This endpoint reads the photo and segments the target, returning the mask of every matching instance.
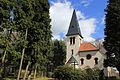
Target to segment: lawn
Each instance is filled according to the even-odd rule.
[[[53,80],[55,79],[43,77],[39,77],[41,78],[32,79],[35,80]]]

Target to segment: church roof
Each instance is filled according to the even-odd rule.
[[[74,9],[71,21],[69,27],[68,31],[66,35],[66,36],[75,35],[77,34],[81,36],[82,37],[79,25],[77,19],[75,10]]]
[[[71,57],[68,61],[67,63],[78,63],[76,59],[72,56]]]
[[[80,51],[91,51],[98,50],[98,48],[89,42],[85,42],[87,43],[81,43],[80,46]]]

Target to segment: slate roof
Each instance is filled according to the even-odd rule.
[[[66,36],[75,35],[77,34],[81,36],[82,37],[79,25],[77,19],[75,10],[74,9],[71,21],[69,27],[68,31],[66,35]]]
[[[78,63],[76,59],[72,56],[71,57],[68,61],[67,63],[75,63],[73,62]]]
[[[80,50],[78,51],[91,51],[98,50],[98,48],[89,42],[85,42],[87,43],[81,43],[80,46]]]

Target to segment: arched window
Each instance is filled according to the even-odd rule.
[[[73,44],[75,44],[75,37],[73,37]]]
[[[72,43],[72,37],[70,37],[70,46]]]
[[[95,60],[95,65],[98,64],[98,58],[93,59]]]
[[[72,56],[73,54],[73,49],[71,50],[72,52]]]
[[[75,37],[70,37],[70,45],[74,45],[75,43]]]
[[[83,58],[79,59],[81,60],[81,65],[85,64],[84,63],[84,59]]]

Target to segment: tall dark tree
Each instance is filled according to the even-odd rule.
[[[49,7],[50,7],[48,3],[48,0],[34,0],[34,4],[32,4],[34,12],[35,12],[33,19],[33,21],[32,19],[34,25],[32,25],[36,27],[35,31],[36,30],[33,34],[35,33],[38,34],[34,36],[36,36],[34,40],[37,41],[34,45],[35,51],[36,51],[35,54],[37,56],[34,56],[35,64],[35,72],[37,68],[38,69],[40,70],[41,68],[41,70],[46,67],[45,65],[47,64],[48,58],[49,53],[50,55],[51,45],[51,39],[52,35],[51,34],[51,29],[50,31],[51,27],[50,23],[51,19],[50,21],[49,11]]]
[[[21,61],[20,65],[19,72],[17,80],[19,80],[21,70],[22,70],[25,65],[26,67],[26,72],[29,66],[30,72],[29,74],[30,76],[33,69],[34,65],[36,70],[38,68],[43,68],[48,61],[48,57],[51,49],[51,37],[52,37],[50,28],[51,30],[50,20],[51,22],[49,15],[49,7],[48,0],[2,0],[2,1],[0,0],[0,31],[4,31],[4,30],[8,32],[9,33],[8,37],[9,35],[10,40],[14,43],[12,49],[16,49],[13,51],[9,51],[17,54],[17,52],[20,52]],[[6,40],[9,44],[10,41],[6,38],[3,37],[5,37],[2,33],[1,36],[3,39],[1,38],[0,40],[3,41],[3,42],[0,42],[4,47],[5,50],[6,48],[6,42],[4,42]],[[16,33],[12,36],[11,37],[11,33]],[[11,59],[10,58],[9,55],[7,58]],[[5,54],[7,53],[4,50]],[[5,40],[3,40],[4,38]],[[18,62],[19,64],[19,61]]]
[[[8,64],[5,66],[9,66],[9,64],[14,64],[15,60],[17,57],[17,53],[14,46],[15,46],[14,33],[13,35],[12,29],[16,28],[15,27],[14,21],[12,15],[12,13],[11,13],[13,9],[14,1],[14,0],[11,1],[7,0],[4,0],[0,1],[0,47],[3,51],[2,62],[2,64],[5,64],[3,65]]]
[[[54,67],[54,69],[61,65],[64,65],[65,64],[66,56],[66,47],[64,42],[62,41],[55,40],[54,42],[53,40],[53,47],[52,51],[53,55],[52,60]]]
[[[21,58],[19,70],[17,80],[19,80],[21,69],[22,71],[22,67],[25,53],[24,55],[25,52],[26,54],[26,48],[30,47],[28,45],[30,41],[28,38],[28,37],[32,35],[29,33],[31,31],[32,25],[32,19],[34,15],[33,16],[33,11],[31,5],[31,1],[33,0],[19,0],[14,3],[16,4],[14,13],[15,15],[15,22],[16,28],[15,29],[16,31],[19,35],[19,42],[20,40],[19,45],[19,49],[21,52]],[[31,52],[30,53],[31,55]],[[28,58],[29,60],[29,57]]]
[[[39,64],[39,67],[44,66],[44,64],[45,64],[47,60],[47,56],[49,55],[50,50],[51,34],[51,30],[49,14],[49,7],[48,0],[19,0],[18,3],[19,3],[19,7],[16,7],[17,12],[16,13],[16,25],[18,25],[17,28],[17,32],[22,33],[20,34],[25,35],[26,29],[27,31],[27,36],[26,40],[28,43],[25,50],[24,49],[25,53],[24,59],[25,61],[24,65],[25,64],[27,63],[26,68],[27,70],[28,68],[28,64],[30,67],[30,71],[28,75],[29,75],[29,79],[33,70],[33,67],[37,65],[35,64]]]
[[[105,37],[104,46],[107,51],[106,56],[107,54],[107,59],[105,60],[105,64],[106,68],[108,66],[115,66],[118,70],[120,73],[120,37],[119,39],[120,33],[120,0],[109,0],[108,3],[106,10],[106,15],[105,19],[106,17],[105,22],[106,22],[105,33]]]
[[[34,15],[32,22],[33,20],[34,25],[32,26],[36,26],[36,29],[34,29],[38,31],[36,31],[37,37],[36,35],[37,39],[36,38],[37,42],[34,44],[34,48],[36,48],[35,52],[36,50],[36,53],[34,59],[36,62],[34,63],[39,64],[39,69],[41,67],[45,67],[44,65],[46,64],[47,60],[47,56],[48,56],[50,52],[51,42],[50,44],[51,40],[51,36],[52,38],[51,32],[50,28],[51,30],[50,21],[51,21],[49,15],[49,7],[48,0],[35,0],[33,6],[35,14],[35,17]],[[37,68],[38,66],[35,65],[35,68]]]

